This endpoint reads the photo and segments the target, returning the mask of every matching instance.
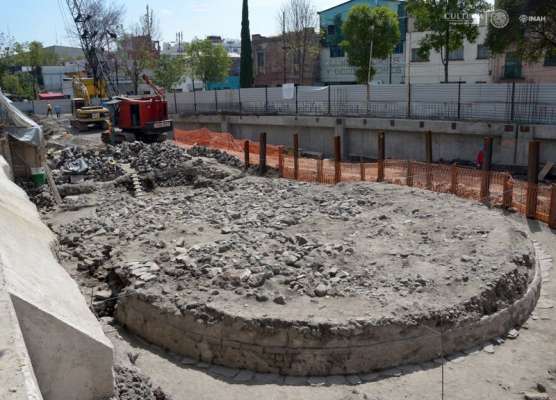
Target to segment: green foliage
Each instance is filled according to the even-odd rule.
[[[4,92],[17,96],[29,99],[33,99],[34,94],[33,87],[34,80],[32,76],[28,73],[18,73],[16,74],[4,74],[0,80],[0,86]]]
[[[4,47],[0,53],[0,80],[5,91],[9,92],[15,95],[29,98],[33,98],[37,86],[42,84],[41,66],[48,65],[56,65],[60,62],[56,54],[51,51],[44,49],[42,43],[35,41],[28,43],[19,43],[9,39],[4,35],[0,35],[0,44],[4,43]],[[31,73],[22,73],[10,74],[9,71],[24,66],[31,67]]]
[[[240,84],[241,88],[248,88],[252,86],[253,80],[253,66],[252,51],[250,30],[249,23],[248,0],[243,0],[242,12],[241,47],[240,72]]]
[[[556,8],[554,5],[554,0],[497,0],[494,8],[506,10],[510,18],[509,24],[505,27],[501,29],[495,27],[489,24],[489,29],[485,43],[494,54],[500,54],[510,50],[517,56],[527,61],[537,62],[547,53],[551,53],[556,51]],[[525,23],[520,22],[519,15],[542,16],[546,17],[546,21],[529,21]]]
[[[384,6],[372,8],[366,5],[358,5],[351,9],[342,27],[342,32],[345,38],[341,43],[342,48],[346,51],[348,60],[350,64],[356,67],[356,74],[358,82],[363,83],[367,82],[369,68],[370,48],[372,42],[372,58],[386,59],[393,51],[400,39],[400,32],[398,19],[396,13]],[[376,73],[373,67],[371,70],[371,78]]]
[[[222,45],[213,45],[209,39],[204,40],[193,40],[186,49],[186,64],[193,78],[200,79],[206,84],[208,82],[220,82],[224,80],[228,77],[231,64],[231,60],[225,49]]]
[[[465,39],[471,43],[475,42],[479,34],[478,26],[472,23],[472,16],[486,11],[489,7],[488,3],[484,0],[440,0],[436,1],[424,0],[408,0],[406,8],[408,14],[415,17],[415,27],[417,31],[428,32],[420,42],[419,56],[428,60],[431,50],[441,53],[442,61],[445,68],[445,80],[448,81],[448,71],[449,53],[462,47]],[[446,16],[457,16],[462,19],[456,23]]]
[[[153,79],[154,83],[162,87],[167,91],[169,91],[176,85],[182,82],[184,75],[186,71],[186,67],[184,58],[180,56],[176,57],[172,57],[167,55],[162,55],[159,59],[156,67],[154,71]]]

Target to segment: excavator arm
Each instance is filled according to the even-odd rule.
[[[143,74],[142,77],[146,84],[150,86],[152,88],[156,95],[162,98],[166,97],[165,96],[163,89],[155,85],[154,84],[146,74]]]
[[[74,97],[80,97],[84,99],[85,106],[89,106],[90,104],[90,97],[89,92],[86,85],[77,77],[74,77],[72,81],[72,85],[74,90]]]

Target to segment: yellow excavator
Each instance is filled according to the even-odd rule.
[[[110,113],[107,108],[100,106],[92,106],[88,89],[84,82],[79,77],[75,76],[72,80],[72,84],[74,92],[74,96],[72,102],[73,117],[71,121],[71,125],[80,131],[84,131],[96,129],[101,130],[107,130],[110,126]]]

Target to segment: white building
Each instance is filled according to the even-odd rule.
[[[492,62],[488,48],[483,45],[487,34],[487,25],[482,22],[479,26],[479,35],[475,43],[470,43],[466,41],[463,46],[459,49],[450,53],[448,64],[448,78],[450,82],[455,82],[460,81],[468,83],[488,83],[492,82]],[[416,32],[412,31],[413,25],[410,20],[409,28],[406,38],[407,49],[406,54],[406,75],[410,74],[410,83],[435,83],[444,82],[445,78],[444,71],[444,67],[440,53],[431,50],[431,52],[428,60],[420,59],[417,53],[421,39],[425,38],[426,32]]]

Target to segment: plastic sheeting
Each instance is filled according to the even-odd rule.
[[[40,126],[15,107],[11,101],[0,91],[0,115],[5,114],[4,118],[6,119],[8,123],[5,129],[9,135],[20,141],[29,143],[38,147],[41,145],[43,138],[42,130]]]

